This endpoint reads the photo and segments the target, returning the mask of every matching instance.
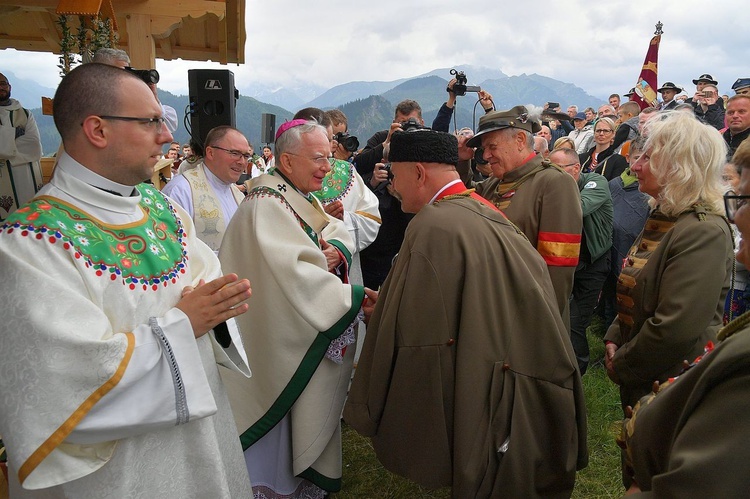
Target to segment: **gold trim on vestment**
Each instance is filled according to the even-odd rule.
[[[132,356],[135,345],[135,336],[131,333],[124,333],[127,340],[127,346],[125,354],[116,371],[111,378],[89,396],[68,418],[58,429],[53,432],[37,450],[33,452],[19,469],[18,474],[19,481],[22,485],[28,477],[47,456],[62,443],[90,411],[96,403],[117,385],[122,378]]]

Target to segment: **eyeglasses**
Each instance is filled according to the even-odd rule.
[[[128,121],[141,123],[154,128],[156,133],[161,133],[163,129],[166,119],[162,117],[156,118],[143,118],[137,117],[115,116],[111,116],[101,115],[103,116],[98,116],[100,119],[109,120]]]
[[[595,135],[596,134],[606,134],[613,133],[613,130],[604,129],[594,130]]]
[[[578,164],[577,161],[576,163],[572,163],[563,165],[557,165],[558,167],[563,168],[569,167],[574,165]]]
[[[734,222],[734,219],[738,210],[746,204],[746,200],[750,199],[750,195],[744,195],[724,194],[724,201],[727,218],[728,218],[730,222]]]
[[[9,82],[5,81],[0,81],[0,87],[8,87],[10,86]]]
[[[316,165],[320,166],[324,166],[323,162],[326,162],[329,166],[333,166],[336,158],[331,157],[327,157],[323,156],[312,158],[289,152],[285,153],[292,156],[301,157],[308,160],[313,161]]]
[[[248,153],[243,153],[239,151],[235,150],[230,150],[219,146],[211,145],[209,147],[223,151],[227,153],[232,159],[237,160],[241,157],[247,162],[248,162],[252,159],[252,155]]]

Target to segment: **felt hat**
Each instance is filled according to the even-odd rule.
[[[677,92],[678,93],[684,91],[683,88],[680,87],[671,82],[667,82],[663,84],[663,86],[658,89],[657,88],[657,92],[661,93],[666,90],[673,90]]]
[[[541,130],[541,124],[536,120],[529,117],[528,112],[525,106],[516,106],[509,110],[500,110],[491,112],[486,114],[480,118],[477,133],[466,143],[470,147],[477,147],[481,145],[481,136],[488,133],[507,128],[517,128],[522,129],[530,133],[535,134]]]
[[[390,162],[411,162],[432,163],[451,164],[455,165],[458,161],[458,141],[454,135],[425,128],[394,132],[391,138],[390,147],[388,158]]]
[[[692,80],[693,84],[697,85],[700,82],[708,83],[714,85],[718,85],[718,81],[714,80],[712,76],[709,74],[702,74],[696,79]]]

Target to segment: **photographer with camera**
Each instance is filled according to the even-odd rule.
[[[696,85],[696,92],[693,97],[685,101],[693,106],[696,117],[701,121],[712,126],[718,130],[722,130],[725,126],[724,119],[725,115],[724,102],[720,99],[717,86],[718,82],[709,74],[703,74],[691,81]]]
[[[381,162],[386,158],[385,147],[390,143],[390,139],[393,132],[402,128],[402,124],[411,121],[422,126],[424,125],[421,108],[419,104],[413,100],[407,99],[400,102],[396,107],[394,120],[389,129],[377,132],[368,140],[366,145],[354,160],[354,164],[358,172],[366,181],[370,180],[376,164]]]
[[[494,103],[490,94],[482,89],[478,86],[469,86],[466,84],[468,80],[464,72],[452,69],[450,73],[456,76],[449,81],[446,90],[448,93],[448,99],[440,108],[432,124],[432,129],[440,131],[449,132],[450,122],[453,115],[457,96],[465,96],[467,92],[478,92],[478,100],[486,113],[490,112],[494,110]]]
[[[393,134],[405,130],[424,127],[420,106],[416,101],[408,99],[397,104],[394,116],[394,120],[389,129],[377,132],[370,138],[362,152],[354,158],[354,163],[357,170],[378,198],[380,215],[382,223],[377,237],[372,244],[361,252],[361,262],[365,287],[378,290],[390,270],[392,260],[400,248],[407,226],[413,215],[404,213],[401,209],[400,201],[393,193],[386,164],[387,152]]]

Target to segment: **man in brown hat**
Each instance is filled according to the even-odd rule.
[[[546,262],[556,295],[558,306],[565,324],[569,325],[569,299],[571,295],[575,269],[578,263],[582,226],[582,211],[576,182],[565,172],[553,166],[533,151],[533,135],[541,129],[540,124],[530,118],[525,106],[517,106],[510,110],[488,113],[480,119],[478,132],[467,144],[472,147],[482,146],[484,158],[491,165],[493,177],[476,185],[477,193],[494,203],[524,233]]]
[[[570,497],[576,469],[587,465],[585,406],[568,332],[560,318],[551,282],[540,255],[493,204],[464,187],[454,166],[459,158],[456,137],[429,129],[393,133],[390,145],[392,184],[405,211],[415,213],[394,264],[380,292],[344,412],[345,421],[362,434],[371,437],[378,457],[386,468],[430,488],[452,485],[452,497]]]

